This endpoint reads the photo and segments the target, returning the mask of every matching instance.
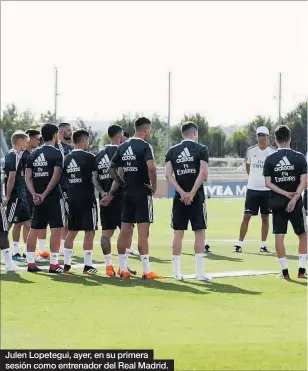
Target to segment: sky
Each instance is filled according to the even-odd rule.
[[[282,115],[294,108],[297,102],[308,97],[308,2],[283,1],[263,2],[235,2],[151,1],[98,2],[66,1],[50,2],[6,1],[1,3],[1,110],[8,104],[14,102],[20,110],[29,109],[37,115],[46,110],[54,111],[54,67],[58,66],[58,115],[70,119],[80,117],[86,120],[113,120],[128,112],[146,115],[157,113],[164,117],[168,115],[168,73],[171,72],[171,124],[177,123],[185,113],[199,112],[205,115],[211,125],[223,125],[244,124],[259,114],[278,119],[278,103],[279,73],[282,72]]]

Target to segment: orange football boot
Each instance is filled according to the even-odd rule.
[[[106,275],[109,277],[115,276],[116,274],[116,273],[113,266],[111,265],[107,266],[106,267]]]
[[[159,275],[153,272],[148,272],[150,273],[143,273],[142,279],[162,279],[163,277],[164,276],[159,276]]]

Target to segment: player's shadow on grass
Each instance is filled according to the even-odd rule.
[[[72,259],[72,264],[84,264],[84,258],[77,256],[73,256]],[[102,261],[92,260],[93,264],[102,264],[104,263],[103,259]],[[64,261],[64,257],[62,257],[63,262]],[[61,257],[58,259],[61,260]]]
[[[264,256],[273,257],[277,257],[276,253],[257,253],[249,252],[245,252],[245,254],[251,255]],[[298,256],[292,255],[288,255],[286,256],[288,260],[298,260]]]
[[[205,285],[200,286],[203,290],[200,290],[196,287],[192,287],[182,283],[182,282],[175,283],[169,282],[165,279],[161,280],[143,280],[139,278],[137,279],[122,280],[117,277],[110,278],[98,275],[92,275],[86,276],[78,274],[74,274],[64,275],[61,274],[57,275],[53,275],[43,272],[37,274],[41,276],[45,276],[51,279],[56,282],[66,283],[71,284],[78,284],[84,286],[101,286],[103,290],[105,286],[109,285],[124,288],[131,287],[146,287],[150,289],[165,291],[183,292],[188,293],[201,295],[208,294],[208,292],[204,290],[206,287]]]
[[[215,254],[213,253],[208,253],[205,258],[211,260],[216,260],[220,261],[221,260],[235,262],[243,262],[243,259],[237,257],[233,257],[222,255]],[[182,253],[182,255],[191,256],[195,256],[194,254],[184,253]]]
[[[213,281],[211,281],[209,285],[206,286],[209,292],[218,293],[240,294],[247,295],[258,295],[262,294],[262,292],[256,291],[246,290],[233,285],[220,283]],[[205,287],[204,283],[196,282],[191,283],[199,287],[201,286]]]
[[[150,262],[164,264],[169,263],[169,264],[171,263],[171,259],[165,260],[167,259],[161,259],[154,256],[151,256],[150,254]],[[140,256],[133,255],[129,255],[128,261],[131,260],[131,259],[140,261]]]
[[[0,282],[4,282],[5,281],[9,282],[22,283],[35,283],[32,281],[28,280],[24,278],[19,274],[15,272],[8,272],[4,274],[2,272],[0,275]]]

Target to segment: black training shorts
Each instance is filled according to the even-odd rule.
[[[32,229],[46,229],[48,225],[52,228],[62,228],[64,225],[65,214],[64,207],[64,201],[60,195],[56,194],[55,195],[49,196],[39,205],[34,205],[31,226]]]
[[[88,231],[97,230],[97,219],[98,215],[97,210],[97,205],[95,197],[88,200],[81,200],[69,198],[69,202],[68,204],[69,208],[68,223],[68,231]]]
[[[102,228],[103,231],[110,230],[116,230],[116,229],[121,227],[121,223],[122,203],[122,195],[119,195],[114,198],[108,206],[104,206],[100,207],[100,217]]]
[[[123,191],[122,208],[121,222],[125,223],[136,224],[145,223],[153,223],[153,203],[152,196],[144,192],[132,193]]]
[[[306,232],[307,228],[306,223],[306,218],[303,205],[301,198],[297,203],[295,209],[290,214],[284,208],[282,209],[273,210],[273,234],[287,234],[289,220],[292,225],[295,234],[300,235]]]
[[[254,216],[258,215],[260,209],[260,214],[263,215],[267,215],[271,213],[269,203],[270,191],[260,191],[248,189],[246,194],[245,207],[245,214],[248,214]]]
[[[29,208],[27,202],[19,198],[10,198],[9,202],[8,203],[6,212],[8,223],[12,224],[13,223],[20,223],[28,221],[31,219]]]
[[[207,217],[206,206],[205,201],[203,197],[197,195],[194,199],[191,205],[185,205],[177,196],[173,200],[171,227],[175,230],[187,230],[189,221],[191,223],[191,227],[193,231],[202,230],[207,228]]]

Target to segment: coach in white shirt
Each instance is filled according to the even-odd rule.
[[[269,201],[269,195],[270,191],[265,187],[265,179],[263,175],[263,168],[266,157],[275,152],[275,149],[269,145],[269,131],[267,127],[263,126],[257,128],[256,132],[258,143],[247,150],[246,155],[246,170],[248,174],[247,195],[246,193],[245,210],[243,219],[241,225],[239,239],[234,248],[234,252],[241,253],[245,236],[247,232],[249,223],[251,216],[256,216],[260,211],[262,222],[260,252],[268,252],[266,243],[269,227],[269,216],[270,212]]]

